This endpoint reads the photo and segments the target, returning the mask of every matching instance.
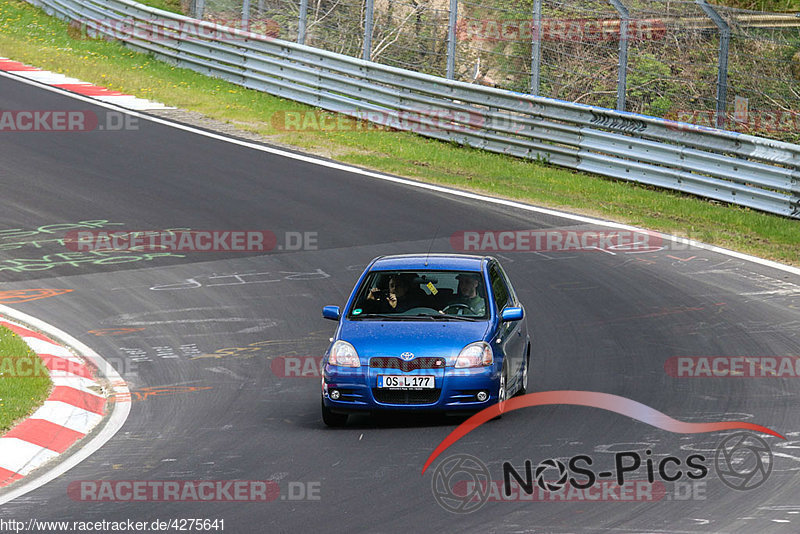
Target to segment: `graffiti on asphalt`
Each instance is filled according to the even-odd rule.
[[[167,252],[147,253],[132,251],[118,251],[102,250],[79,252],[65,250],[67,245],[66,233],[71,231],[123,226],[124,223],[98,219],[67,223],[50,224],[32,228],[22,228],[0,229],[0,253],[23,249],[40,250],[38,254],[23,253],[27,257],[0,259],[0,272],[18,273],[22,272],[45,271],[64,266],[76,267],[90,265],[94,266],[151,261],[156,258],[168,256],[182,258],[187,256]],[[44,249],[55,250],[56,253],[41,255]],[[189,230],[188,227],[170,230]]]
[[[147,261],[151,261],[158,257],[171,257],[184,258],[185,255],[169,253],[158,253],[132,254],[127,252],[111,251],[91,251],[86,253],[80,252],[72,252],[51,254],[36,258],[0,260],[0,272],[8,271],[13,272],[46,271],[57,267],[66,266],[77,267],[83,265],[91,265],[98,266]]]
[[[10,229],[0,229],[0,251],[20,249],[26,247],[41,249],[47,244],[55,244],[59,246],[65,246],[64,237],[52,237],[72,230],[85,229],[96,229],[111,226],[123,226],[124,223],[111,222],[107,220],[90,220],[73,223],[64,223],[45,225],[31,229],[14,228]],[[20,241],[7,242],[15,239]],[[29,238],[35,238],[32,240],[24,240]]]
[[[178,347],[166,346],[155,346],[150,349],[120,347],[119,351],[123,353],[128,357],[127,360],[134,362],[153,362],[154,358],[165,359],[179,359],[183,356],[192,359],[202,354],[202,351],[193,343],[187,343]]]
[[[331,276],[320,269],[309,272],[300,272],[280,271],[275,273],[265,272],[237,274],[214,274],[210,276],[199,276],[188,278],[176,283],[152,286],[149,290],[160,291],[168,291],[194,289],[205,287],[228,286],[263,283],[280,282],[284,280],[292,280],[296,281],[322,279],[328,278]]]
[[[44,288],[42,289],[32,289],[16,290],[0,291],[0,304],[16,304],[28,302],[61,295],[75,291],[71,289],[54,289]]]

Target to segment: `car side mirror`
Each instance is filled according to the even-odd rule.
[[[322,316],[326,319],[338,321],[341,315],[339,306],[324,306],[322,312]]]
[[[514,321],[518,321],[524,318],[524,313],[523,308],[519,307],[511,307],[504,309],[501,313],[501,321],[507,322]]]

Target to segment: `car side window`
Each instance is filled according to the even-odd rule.
[[[507,275],[502,267],[498,264],[495,264],[504,282],[506,287],[509,294],[509,304],[514,305],[514,306],[518,305],[519,300],[515,291]]]
[[[503,279],[496,265],[493,264],[490,268],[489,273],[492,286],[494,300],[498,311],[502,311],[507,306],[509,299],[509,292]]]

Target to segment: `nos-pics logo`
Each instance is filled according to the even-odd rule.
[[[432,493],[437,503],[446,510],[453,513],[471,513],[477,511],[488,502],[493,479],[487,466],[476,457],[466,454],[456,454],[443,459],[432,473]],[[738,491],[745,491],[757,488],[766,482],[773,469],[773,455],[766,441],[749,432],[740,432],[726,437],[719,443],[714,456],[714,469],[719,479],[727,486]],[[555,492],[563,490],[570,479],[570,471],[565,463],[556,459],[547,459],[540,463],[532,474],[536,485],[544,491]],[[696,461],[704,462],[707,458],[696,454]],[[698,471],[704,475],[708,473],[708,469],[704,467]],[[587,469],[581,468],[581,475],[585,475]],[[507,494],[511,493],[510,488],[503,487]]]

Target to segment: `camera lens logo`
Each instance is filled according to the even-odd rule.
[[[478,510],[488,501],[489,493],[489,486],[491,482],[490,473],[486,465],[474,456],[463,454],[457,454],[449,457],[442,461],[433,472],[432,485],[432,492],[438,504],[447,511],[454,513],[470,513]],[[460,488],[467,488],[464,495],[455,493],[456,485]]]
[[[756,435],[746,432],[740,432],[727,437],[721,442],[716,451],[715,458],[715,467],[717,474],[724,484],[733,489],[743,491],[753,489],[763,484],[768,478],[772,470],[773,462],[773,455],[767,443]]]
[[[540,488],[546,491],[558,491],[563,488],[567,481],[568,473],[566,466],[561,461],[551,459],[540,462],[535,471],[535,478],[537,483]],[[554,469],[558,470],[558,477],[556,481],[549,481],[545,479],[545,472],[549,469]]]

